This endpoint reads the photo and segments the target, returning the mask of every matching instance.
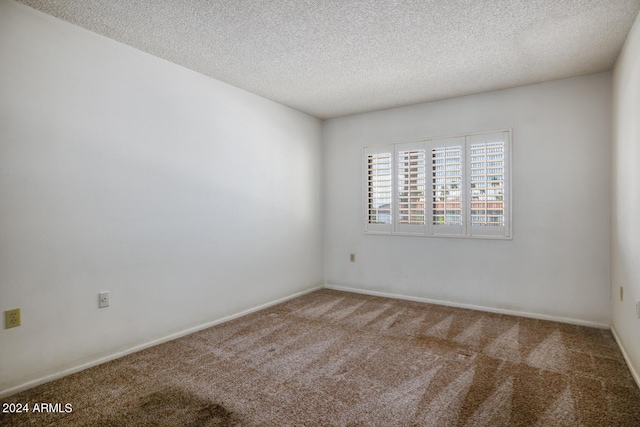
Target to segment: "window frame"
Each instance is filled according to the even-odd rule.
[[[369,156],[373,156],[381,154],[387,154],[387,144],[363,148],[363,193],[364,232],[383,234],[389,234],[393,232],[393,222],[394,215],[393,208],[393,187],[395,183],[393,176],[395,172],[394,164],[395,162],[394,152],[389,153],[391,157],[391,166],[390,164],[391,174],[390,178],[391,184],[391,192],[392,194],[389,209],[390,211],[391,223],[387,224],[373,223],[368,220],[371,214],[371,208],[369,202]]]
[[[488,239],[512,239],[513,212],[512,207],[512,129],[501,129],[499,130],[478,132],[438,137],[423,138],[416,140],[367,145],[363,146],[362,157],[363,171],[362,208],[363,233],[369,234]],[[471,146],[481,143],[484,138],[489,144],[491,139],[504,141],[502,194],[503,226],[480,225],[472,225]],[[433,193],[434,177],[433,150],[437,148],[461,146],[461,189],[460,201],[462,208],[462,225],[434,225],[435,202]],[[424,150],[424,224],[400,224],[400,181],[399,154],[412,150]],[[369,155],[389,153],[391,157],[391,190],[390,223],[380,224],[369,224],[369,178],[367,166]],[[488,170],[489,159],[485,156],[484,167]],[[488,217],[488,205],[485,205],[485,217]]]
[[[400,209],[401,202],[398,200],[397,191],[399,187],[399,179],[398,156],[400,152],[407,152],[416,151],[416,149],[424,148],[424,143],[421,141],[415,141],[413,142],[394,144],[392,171],[392,213],[392,219],[396,218],[396,222],[392,222],[394,230],[399,234],[424,234],[424,228],[428,222],[426,207],[426,191],[427,183],[425,183],[425,205],[423,214],[425,225],[400,223],[401,216]],[[424,155],[425,181],[429,178],[426,168],[427,153],[424,149]]]

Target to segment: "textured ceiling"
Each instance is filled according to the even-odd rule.
[[[67,21],[230,84],[321,118],[329,118],[610,70],[640,9],[640,0],[480,0],[476,1],[400,0],[271,0],[267,1],[249,0],[19,0],[25,4]]]

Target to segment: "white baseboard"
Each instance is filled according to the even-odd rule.
[[[0,391],[0,398],[4,398],[20,392],[37,386],[84,370],[116,359],[138,351],[164,343],[210,327],[236,319],[306,294],[324,288],[320,285],[249,309],[238,313],[205,323],[156,339],[119,351],[55,372],[7,389]]]
[[[640,375],[635,369],[617,333],[614,326],[613,327],[613,323],[610,328],[616,342],[621,351],[625,361],[635,381],[640,389]]]
[[[557,316],[521,311],[482,306],[472,304],[452,302],[450,301],[425,298],[376,291],[364,290],[355,288],[325,284],[324,288],[336,290],[397,299],[405,300],[466,309],[502,314],[559,322],[603,329],[609,329],[611,325],[586,320]]]

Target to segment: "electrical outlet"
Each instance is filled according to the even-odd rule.
[[[355,262],[355,253],[351,253],[350,256],[350,262]]]
[[[110,303],[110,293],[111,292],[108,291],[104,292],[100,292],[99,295],[99,308],[102,308],[109,307]]]
[[[619,292],[620,301],[623,301],[623,287],[621,286],[620,285]]]
[[[15,309],[5,311],[5,325],[6,329],[17,327],[21,325],[21,316],[20,307]]]

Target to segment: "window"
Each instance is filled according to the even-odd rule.
[[[372,148],[366,156],[366,187],[367,197],[366,220],[369,231],[387,231],[392,223],[391,205],[392,201],[392,153],[383,151],[377,152]]]
[[[416,142],[380,145],[364,147],[365,177],[365,217],[364,232],[440,236],[509,238],[511,234],[509,166],[511,139],[509,130],[490,133],[471,134],[448,138],[430,139]]]

